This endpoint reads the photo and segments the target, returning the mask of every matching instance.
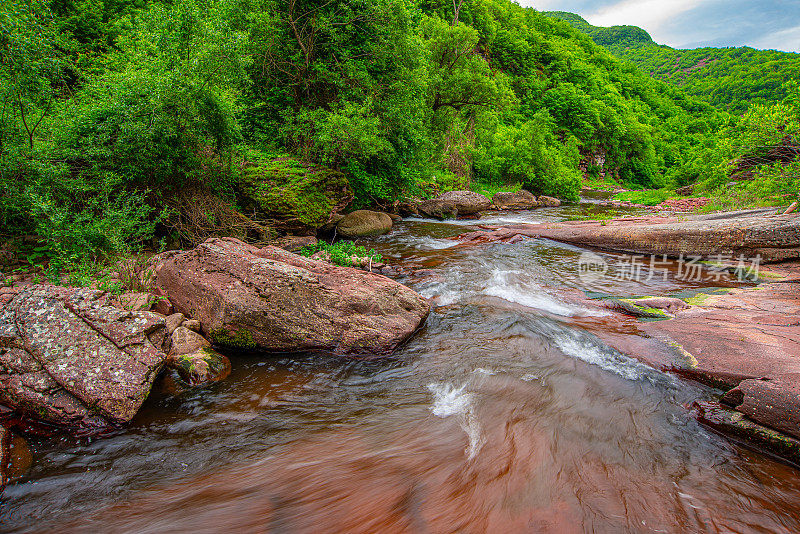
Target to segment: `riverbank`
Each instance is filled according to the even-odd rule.
[[[174,525],[202,530],[210,525],[274,525],[325,532],[335,510],[355,530],[438,531],[458,522],[465,532],[519,530],[534,523],[544,531],[571,532],[590,524],[597,530],[620,531],[645,522],[649,529],[701,531],[713,523],[735,531],[751,531],[754,524],[774,530],[799,528],[800,477],[797,470],[759,452],[753,452],[699,424],[685,408],[695,402],[718,401],[719,391],[643,364],[605,342],[595,330],[649,340],[635,330],[641,322],[590,299],[577,266],[586,249],[545,239],[522,239],[515,243],[466,248],[450,238],[483,225],[547,225],[595,212],[592,204],[486,213],[479,219],[406,218],[384,236],[366,238],[358,243],[376,251],[388,265],[402,267],[396,280],[425,297],[432,308],[426,323],[387,357],[362,357],[315,351],[270,354],[257,350],[223,350],[231,363],[230,377],[210,385],[176,391],[155,387],[131,422],[99,439],[68,436],[28,438],[34,461],[27,474],[6,488],[0,519],[9,530],[26,532],[46,524],[59,529],[135,530],[142,525]],[[700,289],[701,284],[677,277],[677,263],[671,261],[667,278],[604,280],[599,284],[607,296],[661,295]],[[736,289],[751,287],[752,282],[734,280],[721,285]],[[598,253],[609,261],[620,256]]]

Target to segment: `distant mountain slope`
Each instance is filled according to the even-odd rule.
[[[607,48],[620,58],[633,62],[652,76],[670,82],[683,88],[689,94],[702,98],[712,104],[735,113],[743,113],[750,103],[772,103],[782,101],[789,92],[791,85],[800,82],[800,54],[765,50],[757,50],[749,47],[721,48],[676,49],[655,43],[645,30],[634,26],[597,27],[590,24],[580,16],[572,13],[552,11],[542,13],[548,16],[565,21],[575,28],[587,34],[597,43]]]

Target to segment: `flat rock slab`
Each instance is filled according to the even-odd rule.
[[[766,377],[773,377],[800,372],[800,302],[796,299],[800,291],[800,282],[762,284],[756,288],[731,290],[725,294],[710,296],[700,304],[680,312],[674,320],[642,323],[638,327],[644,335],[656,338],[673,345],[686,355],[682,362],[673,365],[672,369],[714,386],[729,389],[748,379]]]
[[[218,345],[235,348],[282,352],[324,350],[347,354],[356,353],[377,354],[388,353],[413,334],[427,316],[430,308],[426,300],[414,291],[383,276],[301,257],[272,246],[259,249],[234,239],[208,239],[194,250],[171,256],[156,268],[159,291],[170,298],[177,310],[201,321],[203,333]]]
[[[127,422],[135,415],[148,393],[158,371],[166,361],[166,355],[161,350],[165,336],[164,318],[156,314],[121,310],[110,305],[110,298],[106,293],[85,289],[78,290],[51,286],[33,286],[19,292],[0,314],[0,402],[33,420],[89,433],[102,430],[107,426]]]
[[[610,221],[578,221],[540,225],[518,225],[499,228],[488,228],[489,232],[475,232],[456,237],[464,243],[475,244],[498,241],[507,241],[518,235],[539,238],[547,238],[567,243],[635,254],[666,255],[670,257],[693,256],[709,259],[714,259],[720,256],[737,258],[741,256],[748,258],[760,257],[762,262],[776,262],[800,258],[800,214],[778,215],[759,212],[746,212],[738,216],[715,217],[705,216],[678,218],[645,217],[617,219]]]
[[[597,335],[610,345],[651,365],[727,391],[723,398],[724,402],[742,415],[737,424],[758,424],[800,440],[800,299],[800,282],[763,283],[755,288],[731,290],[727,293],[711,295],[690,308],[678,311],[674,319],[651,322],[642,322],[623,316],[580,319],[579,324]],[[781,272],[791,281],[798,268],[798,263],[780,264],[774,272]],[[736,426],[727,423],[719,428],[728,432]]]

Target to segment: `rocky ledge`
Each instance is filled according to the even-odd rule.
[[[162,349],[166,336],[165,319],[155,313],[127,311],[111,306],[109,294],[86,289],[76,290],[50,286],[32,286],[18,293],[0,313],[0,403],[13,410],[23,419],[69,429],[79,433],[95,433],[130,420],[144,401],[158,372],[168,359]]]
[[[504,227],[486,227],[486,231],[479,231],[461,235],[456,238],[466,244],[513,240],[522,237],[548,238],[556,241],[608,250],[640,254],[666,255],[670,257],[691,256],[710,258],[725,256],[754,258],[759,256],[763,262],[775,262],[800,258],[800,213],[784,215],[775,210],[756,210],[752,211],[681,217],[642,217],[617,219],[610,221],[576,221],[539,225],[519,225]]]

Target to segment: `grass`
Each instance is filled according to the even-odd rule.
[[[471,185],[471,190],[485,196],[491,201],[496,193],[501,192],[516,192],[522,189],[522,183],[506,184],[492,184],[476,182]]]
[[[347,267],[360,266],[366,258],[371,263],[379,263],[383,257],[373,249],[368,250],[362,246],[356,246],[354,242],[345,240],[339,241],[333,244],[320,240],[316,244],[303,247],[299,254],[306,257],[310,257],[318,252],[323,251],[328,254],[330,263]]]
[[[593,190],[606,191],[611,191],[625,188],[620,184],[609,177],[603,178],[594,178],[590,176],[586,176],[582,181],[582,186]]]
[[[654,206],[660,204],[670,198],[676,198],[679,196],[673,191],[664,187],[664,189],[639,191],[627,191],[619,193],[614,196],[614,200],[629,202],[650,206]]]

